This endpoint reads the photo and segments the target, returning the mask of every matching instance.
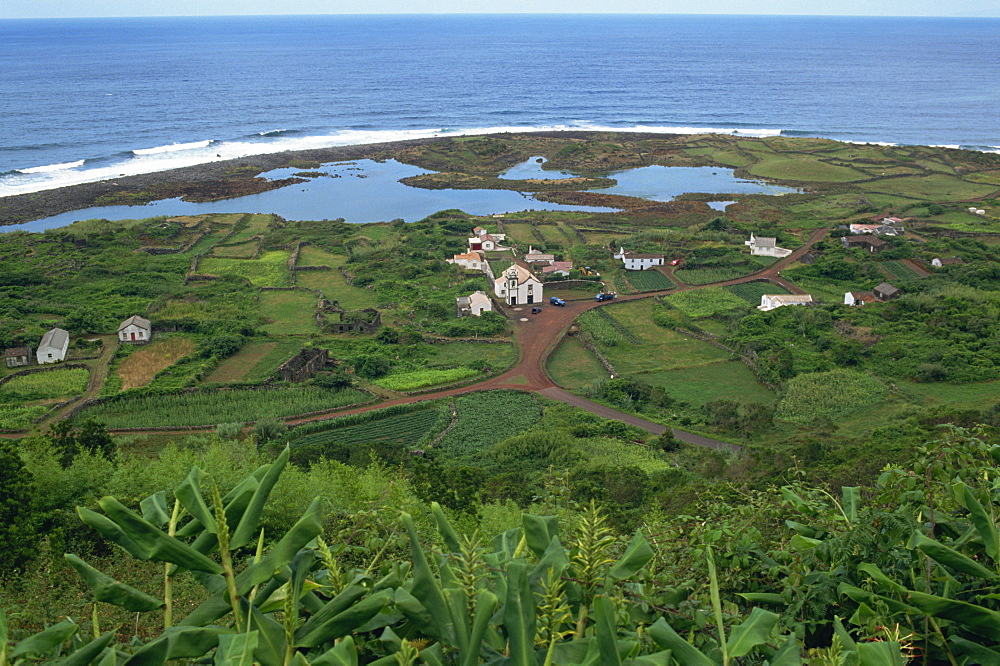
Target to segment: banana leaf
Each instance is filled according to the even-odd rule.
[[[96,600],[115,605],[133,612],[149,612],[160,608],[165,604],[159,599],[118,581],[96,569],[75,555],[66,553],[64,557],[77,571],[91,590]]]

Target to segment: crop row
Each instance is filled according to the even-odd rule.
[[[826,372],[812,373],[797,376],[788,381],[785,395],[779,404],[776,415],[787,420],[799,422],[807,422],[819,417],[835,418],[853,411],[870,407],[886,397],[887,389],[876,379],[864,373],[839,369]]]
[[[887,261],[879,262],[879,265],[888,272],[889,272],[894,279],[913,279],[921,277],[918,273],[905,264],[899,261]]]
[[[389,417],[379,420],[356,425],[351,425],[313,433],[294,440],[294,446],[323,445],[335,442],[351,445],[385,441],[411,446],[419,442],[438,420],[438,410],[425,408],[419,411]]]
[[[0,429],[5,430],[11,430],[24,429],[30,427],[34,419],[39,418],[47,412],[50,407],[43,405],[32,405],[26,406],[18,404],[0,404]]]
[[[627,273],[627,278],[632,285],[639,291],[656,291],[670,289],[675,286],[670,279],[660,272],[656,270],[647,270],[643,271],[636,271]]]
[[[266,420],[342,407],[363,402],[369,395],[355,389],[346,389],[335,391],[314,387],[270,390],[240,390],[206,391],[167,395],[124,396],[86,409],[81,413],[81,418],[94,417],[110,428],[137,428],[167,426],[192,426]]]
[[[710,287],[703,289],[680,292],[666,296],[664,300],[681,311],[689,317],[694,318],[706,317],[718,314],[723,314],[747,310],[747,304],[742,298],[722,288],[716,287]]]
[[[754,305],[759,304],[763,295],[768,294],[784,294],[788,292],[779,285],[766,282],[748,282],[743,284],[732,285],[724,288],[728,291],[742,299]]]
[[[729,280],[737,278],[760,269],[757,267],[752,267],[748,266],[740,267],[731,266],[728,267],[682,269],[675,272],[675,274],[683,283],[691,285],[696,285],[707,284]]]
[[[541,418],[541,409],[532,394],[511,390],[499,390],[461,396],[455,399],[457,419],[455,426],[438,444],[437,448],[445,459],[466,458],[484,454],[501,441],[521,433]]]
[[[84,368],[59,368],[15,377],[6,383],[0,386],[0,402],[20,402],[51,399],[71,396],[83,393],[86,389],[89,377],[89,371]]]
[[[447,369],[430,369],[390,374],[373,382],[379,386],[390,390],[401,391],[408,391],[430,386],[458,381],[478,375],[479,371],[466,367]]]

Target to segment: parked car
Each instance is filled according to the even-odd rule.
[[[534,306],[536,307],[532,307],[531,312],[533,314],[537,314],[541,312],[542,311],[540,307]]]
[[[566,304],[565,300],[557,297],[552,296],[554,297],[550,297],[550,301],[549,301],[551,305],[560,306],[565,306]]]
[[[669,266],[677,266],[680,262],[680,260],[679,259],[675,259],[671,261],[670,262]]]
[[[601,292],[595,296],[595,300],[599,302],[611,300],[615,299],[616,295],[615,293],[605,293]]]

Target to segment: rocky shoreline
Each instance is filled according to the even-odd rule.
[[[329,162],[360,159],[385,159],[404,149],[436,141],[432,138],[371,144],[335,147],[254,155],[236,159],[201,164],[169,170],[75,185],[31,193],[0,197],[0,226],[18,224],[95,206],[128,203],[139,203],[168,198],[181,197],[193,201],[211,201],[262,192],[292,183],[279,181],[275,182],[255,177],[260,173],[305,162]],[[300,179],[287,179],[296,182]]]

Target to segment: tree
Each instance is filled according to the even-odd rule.
[[[0,559],[0,569],[13,569],[21,566],[31,558],[37,549],[35,542],[37,517],[33,511],[34,487],[30,473],[25,468],[17,451],[12,443],[0,440],[0,551],[3,555]]]
[[[61,463],[64,468],[69,467],[78,454],[82,451],[86,451],[96,455],[100,455],[109,460],[113,460],[116,454],[116,448],[112,438],[103,424],[91,417],[84,420],[77,428],[71,419],[65,419],[55,423],[50,427],[48,435],[61,454]]]
[[[87,306],[76,309],[64,318],[63,323],[69,330],[77,333],[94,332],[98,332],[104,330],[105,326],[105,318],[102,313],[92,306]]]

